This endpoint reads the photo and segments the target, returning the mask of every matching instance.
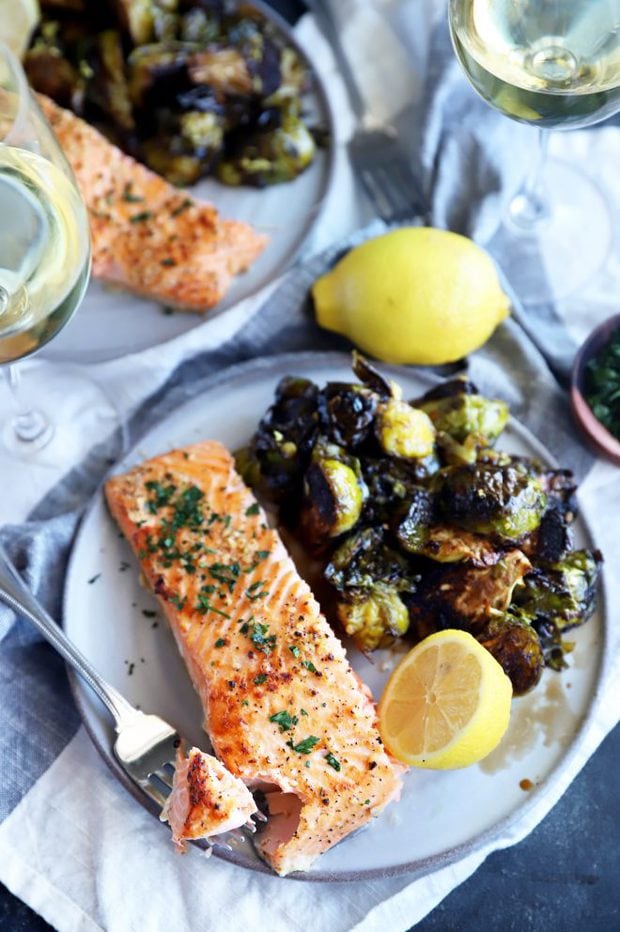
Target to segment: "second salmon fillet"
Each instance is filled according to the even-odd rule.
[[[264,249],[267,239],[245,223],[222,219],[211,204],[199,201],[174,186],[124,153],[106,139],[93,127],[40,94],[38,100],[72,168],[88,210],[92,243],[92,274],[108,283],[181,309],[202,312],[212,307],[226,294],[234,275],[247,269]]]
[[[203,705],[206,729],[219,760],[252,789],[263,791],[270,812],[267,827],[255,841],[261,855],[280,875],[308,869],[317,856],[368,821],[399,795],[401,768],[388,757],[378,733],[375,704],[347,661],[345,650],[329,626],[307,584],[301,579],[277,532],[267,526],[264,513],[235,470],[231,454],[218,442],[206,441],[148,461],[106,483],[106,494],[110,509],[137,556],[146,579],[162,605]]]

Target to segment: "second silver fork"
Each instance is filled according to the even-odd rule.
[[[357,128],[348,145],[348,151],[353,169],[378,216],[386,222],[418,218],[424,223],[429,223],[428,211],[422,189],[411,168],[411,162],[394,127],[386,122],[379,122],[372,116],[362,95],[343,46],[329,0],[306,0],[306,4],[315,16],[329,42],[348,92],[349,98],[357,120]]]

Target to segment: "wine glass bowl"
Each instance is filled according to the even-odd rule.
[[[10,363],[31,354],[55,336],[68,321],[79,305],[89,278],[90,244],[87,213],[70,168],[28,87],[23,70],[7,48],[0,44],[0,363]]]
[[[101,388],[88,376],[74,368],[40,365],[43,376],[38,385],[29,371],[22,390],[19,377],[21,369],[16,363],[31,355],[55,337],[77,311],[88,283],[90,270],[90,238],[88,214],[71,169],[29,86],[21,65],[7,46],[0,43],[0,373],[7,375],[7,390],[0,399],[0,419],[4,449],[13,458],[18,457],[45,466],[63,466],[84,456],[93,442],[110,433],[118,424],[118,414]]]
[[[611,245],[611,221],[605,197],[587,175],[564,163],[552,162],[545,157],[549,130],[566,130],[587,127],[620,111],[620,0],[578,0],[542,3],[538,0],[449,0],[449,24],[455,54],[473,89],[486,103],[511,119],[537,128],[541,145],[532,169],[511,202],[495,239],[488,246],[524,303],[539,303],[565,297],[586,283],[604,262]],[[532,276],[533,265],[544,271]]]

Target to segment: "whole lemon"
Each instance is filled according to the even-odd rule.
[[[312,289],[317,321],[323,327],[348,337],[359,348],[386,362],[410,364],[441,364],[456,361],[481,346],[509,312],[509,299],[502,290],[494,264],[487,252],[465,236],[434,228],[403,227],[374,238],[354,248],[328,273],[317,280]]]

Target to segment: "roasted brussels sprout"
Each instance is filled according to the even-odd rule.
[[[364,591],[372,589],[375,584],[380,582],[401,591],[414,591],[419,577],[415,574],[407,560],[387,545],[383,529],[379,527],[370,527],[357,530],[346,538],[333,554],[324,571],[325,577],[336,590],[350,598],[355,597],[362,598]]]
[[[547,506],[547,498],[538,480],[517,464],[503,466],[475,463],[477,464],[449,468],[438,476],[437,503],[440,511],[448,521],[471,531],[509,541],[518,541],[537,528]]]
[[[525,619],[517,614],[508,611],[492,618],[477,636],[477,640],[487,649],[500,664],[512,683],[514,695],[519,696],[525,694],[535,687],[541,678],[544,667],[543,652],[537,632]]]
[[[429,417],[422,411],[413,407],[406,402],[392,398],[378,404],[375,430],[380,446],[386,454],[400,458],[423,458],[431,455],[434,449],[435,431]]]
[[[504,429],[509,418],[509,410],[506,402],[486,398],[478,394],[472,383],[461,379],[454,379],[429,392],[414,405],[428,414],[437,431],[445,432],[457,441],[463,442],[473,434],[486,446],[491,446]]]
[[[303,477],[309,462],[318,432],[319,418],[317,407],[318,388],[311,380],[286,376],[277,386],[274,404],[269,409],[261,421],[248,450],[238,456],[243,477],[269,499],[278,504],[287,504],[287,510],[294,510],[301,497]]]
[[[293,108],[289,106],[286,110],[275,109],[263,112],[260,125],[255,131],[229,135],[227,143],[227,154],[218,164],[216,173],[219,180],[226,184],[235,186],[249,184],[260,187],[293,180],[310,165],[314,157],[316,149],[313,137]]]
[[[507,610],[513,597],[513,592],[524,576],[531,568],[531,562],[518,550],[512,550],[505,554],[493,565],[484,567],[456,566],[442,568],[434,573],[425,575],[424,582],[414,601],[414,614],[431,620],[434,630],[450,627],[462,628],[476,635],[494,615]]]
[[[462,529],[440,524],[420,525],[416,528],[415,521],[411,524],[406,521],[397,527],[397,537],[404,550],[433,560],[440,563],[465,563],[474,567],[492,566],[502,558],[503,553],[489,538],[466,531]]]
[[[401,599],[397,590],[390,586],[377,582],[369,591],[365,591],[360,599],[348,602],[340,601],[337,606],[337,616],[345,631],[354,641],[357,647],[363,651],[372,651],[379,647],[387,647],[396,638],[405,634],[409,626],[409,616],[407,608]]]
[[[319,407],[323,430],[331,440],[348,448],[355,448],[363,444],[372,433],[378,400],[376,394],[361,385],[345,383],[328,383],[319,393]]]
[[[360,481],[359,471],[344,461],[330,456],[326,450],[326,455],[318,454],[313,459],[304,476],[304,496],[300,518],[300,523],[304,540],[312,549],[319,550],[323,547],[329,538],[337,537],[353,528],[357,523],[361,514],[365,489]]]
[[[562,560],[556,563],[536,565],[524,581],[524,585],[515,595],[515,603],[534,619],[545,619],[553,624],[560,632],[580,624],[587,620],[594,612],[596,600],[596,586],[602,558],[598,551],[578,550],[566,554]]]
[[[360,454],[363,477],[368,489],[368,496],[365,503],[363,519],[365,524],[384,523],[393,523],[402,513],[415,490],[439,469],[439,464],[433,455],[422,459],[397,459],[387,456],[377,457]]]

